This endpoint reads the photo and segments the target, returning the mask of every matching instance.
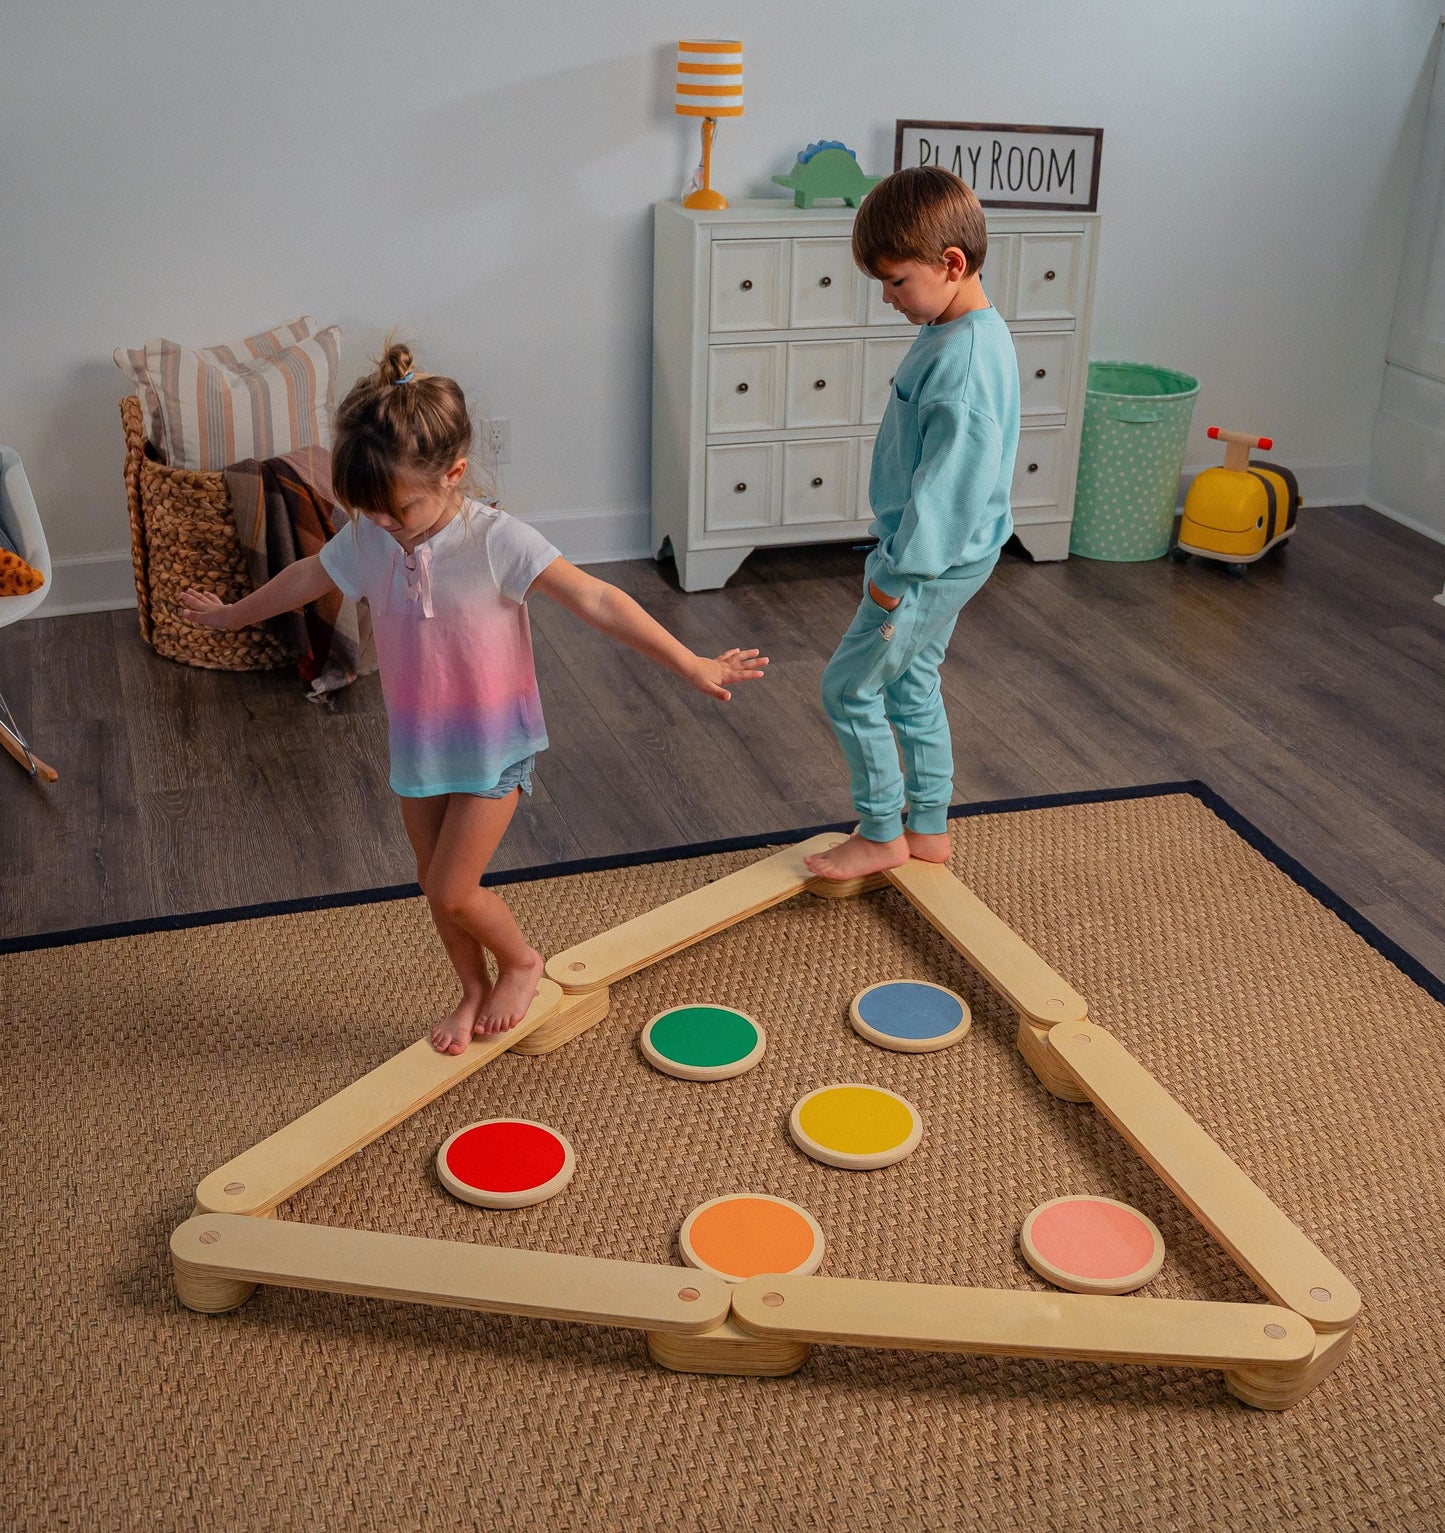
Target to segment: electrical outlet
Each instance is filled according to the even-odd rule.
[[[488,451],[496,463],[506,463],[510,461],[510,420],[505,418],[499,418],[488,421],[486,429]]]

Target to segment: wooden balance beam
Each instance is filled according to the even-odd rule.
[[[198,1215],[174,1232],[172,1253],[180,1296],[192,1309],[233,1309],[263,1283],[643,1329],[656,1361],[686,1371],[781,1374],[801,1365],[812,1342],[1223,1369],[1231,1392],[1252,1405],[1279,1410],[1295,1403],[1344,1359],[1360,1302],[1358,1293],[1117,1041],[1087,1021],[1085,1001],[945,867],[914,861],[885,876],[1009,1002],[1019,1015],[1019,1047],[1050,1091],[1095,1104],[1276,1304],[1243,1305],[794,1277],[757,1278],[734,1289],[705,1274],[679,1269],[343,1230],[264,1219],[288,1197],[504,1051],[536,1034],[533,1052],[557,1046],[606,1014],[608,985],[821,882],[808,873],[802,858],[846,839],[828,832],[773,855],[553,957],[527,1017],[510,1032],[476,1041],[460,1056],[438,1055],[424,1039],[208,1177],[197,1191]],[[826,890],[840,896],[874,886],[871,879]]]
[[[802,859],[847,840],[841,833],[823,833],[774,854],[553,956],[546,965],[546,974],[567,992],[583,992],[616,982],[795,895],[819,881],[806,868]]]
[[[265,1216],[291,1196],[463,1080],[563,1011],[567,1004],[558,986],[544,978],[523,1020],[507,1032],[475,1038],[460,1055],[439,1054],[424,1037],[203,1179],[196,1191],[197,1211]]]
[[[1022,1056],[1050,1093],[1068,1100],[1086,1100],[1074,1079],[1053,1060],[1048,1049],[1048,1030],[1060,1022],[1085,1019],[1088,1003],[944,865],[912,860],[898,868],[889,870],[883,875],[1012,1006],[1018,1017],[1016,1044]]]
[[[1028,1018],[1034,1026],[1046,1029],[1065,1021],[1084,1020],[1088,1004],[1036,952],[945,866],[914,859],[884,875],[1008,1002],[1023,1017]]]
[[[730,1286],[718,1277],[685,1268],[548,1253],[207,1212],[187,1220],[172,1233],[171,1251],[180,1299],[191,1308],[216,1314],[245,1301],[257,1283],[481,1311],[688,1335],[715,1328],[729,1316]]]
[[[1315,1331],[1302,1317],[1278,1306],[968,1288],[807,1276],[762,1276],[738,1284],[733,1291],[733,1319],[740,1328],[759,1337],[841,1345],[1228,1370],[1247,1367],[1284,1388],[1303,1374],[1315,1352]]]
[[[1269,1298],[1306,1318],[1317,1331],[1348,1330],[1359,1315],[1361,1296],[1355,1287],[1265,1195],[1115,1037],[1093,1023],[1073,1023],[1057,1026],[1050,1034],[1050,1048],[1124,1140],[1130,1144]]]

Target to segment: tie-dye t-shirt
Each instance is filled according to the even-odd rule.
[[[327,573],[348,599],[368,599],[390,732],[390,785],[399,796],[424,797],[454,792],[482,793],[494,788],[505,770],[548,744],[536,681],[525,592],[559,553],[537,530],[496,508],[471,500],[460,514],[408,556],[391,535],[359,516],[325,545],[320,556]]]

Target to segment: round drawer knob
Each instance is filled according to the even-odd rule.
[[[822,379],[815,380],[814,386],[815,390],[822,390],[826,388],[826,380]]]
[[[1035,377],[1038,379],[1043,379],[1046,375],[1046,370],[1042,368],[1036,369]]]
[[[749,389],[749,386],[747,382],[740,382],[736,387],[736,392],[743,394],[747,393]]]
[[[735,486],[735,492],[740,494],[746,492],[747,488],[746,482],[738,482]]]
[[[1056,274],[1054,270],[1049,270],[1045,272],[1044,277],[1046,281],[1051,281],[1055,280]]]
[[[1036,462],[1028,464],[1027,471],[1030,473],[1034,473],[1038,471],[1039,466]]]
[[[832,278],[826,275],[820,278],[819,285],[825,288],[832,286]]]
[[[746,291],[750,291],[753,287],[753,281],[750,279],[744,279],[740,284],[741,290]]]
[[[812,485],[814,488],[821,487],[824,482],[822,477],[814,477],[812,481]]]

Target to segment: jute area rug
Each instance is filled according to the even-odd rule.
[[[6,1231],[3,1524],[12,1529],[1102,1529],[1437,1529],[1445,1519],[1440,1441],[1445,1033],[1441,988],[1280,859],[1203,789],[1176,786],[967,815],[953,822],[954,871],[1088,999],[1094,1019],[1111,1029],[1365,1294],[1364,1316],[1346,1364],[1293,1411],[1263,1414],[1229,1397],[1217,1373],[825,1348],[781,1381],[675,1375],[651,1364],[639,1334],[264,1287],[236,1314],[205,1318],[178,1306],[166,1245],[204,1175],[401,1049],[448,999],[450,980],[419,898],[395,897],[48,944],[2,954]],[[1133,1203],[1157,1221],[1170,1252],[1150,1295],[1250,1302],[1261,1297],[1092,1108],[1050,1098],[1013,1049],[1013,1015],[892,890],[841,902],[801,896],[618,985],[607,1021],[552,1056],[500,1059],[292,1200],[282,1216],[418,1235],[668,1263],[683,1215],[725,1190],[765,1191],[803,1203],[827,1231],[826,1275],[1043,1289],[1016,1251],[1021,1219],[1046,1198],[1088,1190]],[[456,1126],[502,1112],[541,1118],[573,1139],[580,1169],[562,1196],[528,1210],[490,1213],[454,1202],[434,1176],[437,1145]],[[758,848],[513,881],[505,893],[537,945],[552,953],[749,862]],[[853,1078],[900,1090],[925,1116],[924,1143],[900,1166],[856,1174],[813,1164],[790,1145],[786,1111],[810,1087]],[[634,1040],[647,1017],[689,998],[730,1002],[765,1020],[770,1048],[758,1069],[715,1086],[664,1079],[642,1062]],[[846,1026],[847,1001],[863,985],[891,976],[927,978],[961,990],[976,1013],[971,1035],[944,1053],[908,1057],[871,1048]]]

